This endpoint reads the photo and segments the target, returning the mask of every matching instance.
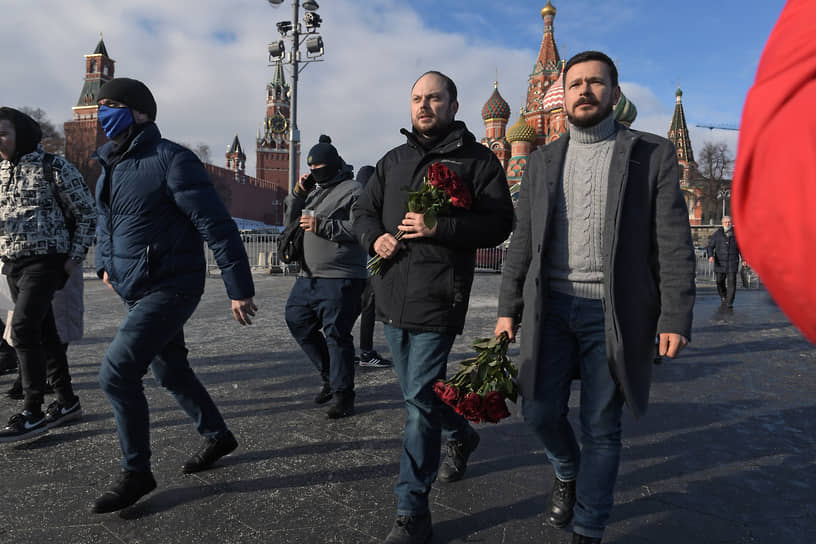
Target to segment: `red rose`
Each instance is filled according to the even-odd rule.
[[[498,391],[491,391],[484,396],[484,419],[489,422],[494,423],[498,423],[500,420],[510,416],[504,397]]]
[[[459,403],[456,409],[456,411],[468,420],[476,423],[481,422],[484,418],[482,397],[475,393],[468,393]]]
[[[455,386],[447,384],[442,380],[435,382],[433,387],[436,394],[443,402],[455,408],[458,402],[460,395],[459,391]]]

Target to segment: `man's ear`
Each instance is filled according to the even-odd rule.
[[[615,88],[615,89],[613,93],[613,104],[617,104],[621,96],[621,89],[619,85]]]
[[[459,105],[458,100],[456,100],[451,104],[453,116],[458,112]]]

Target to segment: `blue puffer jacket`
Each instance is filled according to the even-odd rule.
[[[220,198],[199,159],[188,149],[162,138],[156,124],[150,123],[134,139],[125,153],[111,166],[109,160],[114,145],[110,142],[101,147],[93,156],[101,163],[103,171],[96,188],[96,200],[99,213],[96,235],[95,267],[99,277],[106,270],[117,293],[125,300],[136,300],[153,291],[164,289],[173,289],[192,294],[202,294],[204,287],[206,268],[202,237],[212,249],[230,298],[236,301],[254,296],[254,288],[247,256],[237,228]]]

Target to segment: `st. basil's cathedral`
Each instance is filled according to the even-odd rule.
[[[498,82],[494,83],[494,90],[482,109],[481,114],[485,124],[485,136],[480,142],[493,151],[504,167],[513,197],[517,198],[521,180],[528,157],[535,148],[553,142],[568,131],[567,117],[564,106],[563,69],[566,61],[560,58],[554,36],[553,22],[556,14],[556,9],[549,0],[541,12],[544,23],[544,32],[537,60],[529,77],[526,100],[515,123],[508,130],[507,125],[511,115],[511,108],[498,91]],[[682,104],[682,91],[678,89],[676,95],[676,105],[668,137],[676,146],[678,162],[681,168],[681,185],[689,211],[690,225],[700,225],[702,220],[702,209],[699,190],[693,187],[691,183],[696,166]],[[614,109],[615,120],[629,127],[637,116],[637,107],[623,93]]]

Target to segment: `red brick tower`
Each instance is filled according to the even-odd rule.
[[[232,143],[225,154],[226,160],[226,165],[227,169],[232,170],[242,178],[245,172],[245,167],[246,157],[239,140],[237,132]]]
[[[682,102],[682,90],[678,87],[676,93],[676,103],[671,124],[667,136],[675,145],[679,165],[681,169],[681,178],[680,183],[689,211],[689,220],[691,225],[699,225],[702,221],[702,212],[701,191],[690,185],[698,164],[694,161],[692,148]]]
[[[267,85],[267,104],[266,115],[257,136],[256,165],[256,177],[261,180],[269,181],[281,187],[284,191],[288,191],[289,149],[289,124],[290,100],[288,95],[289,87],[285,80],[282,62],[278,61],[276,65],[272,81]],[[299,155],[300,151],[299,146],[296,150],[298,156],[295,162],[299,165]]]
[[[537,61],[528,79],[528,90],[524,115],[527,123],[536,130],[537,136],[532,148],[547,144],[549,114],[544,110],[544,98],[551,85],[560,76],[560,57],[554,40],[553,21],[557,11],[549,0],[540,13],[544,21],[544,32]]]
[[[109,57],[103,40],[100,33],[100,39],[93,53],[85,55],[86,73],[84,83],[77,104],[73,108],[73,120],[64,123],[65,140],[65,157],[79,169],[93,193],[96,183],[101,171],[101,167],[96,161],[91,159],[91,154],[108,140],[97,120],[97,93],[102,85],[114,77],[114,60]]]

